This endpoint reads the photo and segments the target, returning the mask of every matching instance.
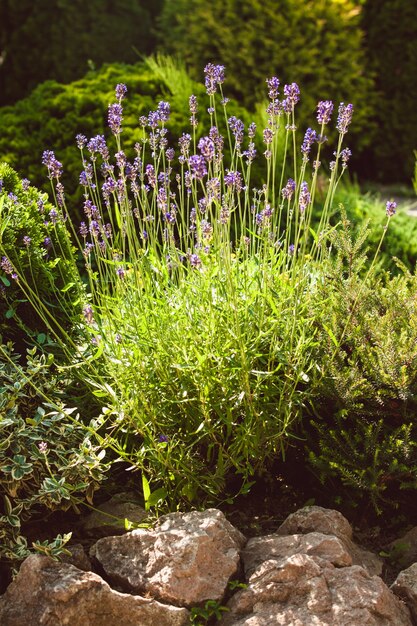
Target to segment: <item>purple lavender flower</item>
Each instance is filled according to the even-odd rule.
[[[80,235],[85,238],[88,234],[88,228],[85,222],[83,220],[80,224],[79,231]]]
[[[272,142],[274,133],[273,133],[272,129],[268,128],[265,128],[263,132],[263,140],[266,145],[270,145]]]
[[[48,168],[49,174],[49,178],[59,178],[62,173],[62,163],[57,160],[53,151],[48,150],[43,152],[42,160],[42,164]]]
[[[23,244],[27,247],[29,247],[31,243],[32,240],[31,239],[29,236],[25,235],[23,238]]]
[[[125,154],[122,150],[119,150],[115,155],[116,162],[119,169],[123,169],[126,166],[127,162],[127,158]]]
[[[89,227],[89,230],[93,237],[98,237],[98,236],[100,233],[100,226],[97,220],[92,220]]]
[[[241,144],[243,140],[244,130],[244,125],[242,121],[234,116],[233,116],[228,119],[228,123],[231,130],[236,140],[236,142],[239,146]]]
[[[105,139],[103,135],[97,135],[89,140],[87,144],[87,148],[89,151],[92,157],[95,157],[95,154],[98,153],[101,155],[104,160],[108,160],[109,156],[109,153]]]
[[[304,213],[309,204],[310,204],[311,198],[308,187],[308,185],[306,182],[302,182],[301,185],[300,190],[299,203],[299,207],[300,213]]]
[[[332,101],[320,101],[317,106],[317,121],[321,124],[328,124],[331,118],[334,106]]]
[[[192,155],[189,160],[189,164],[190,168],[193,178],[200,180],[204,177],[207,173],[206,165],[204,157],[200,155]]]
[[[164,434],[160,434],[158,437],[158,442],[161,443],[167,443],[168,441],[168,437]]]
[[[202,262],[199,256],[195,253],[189,255],[189,259],[191,267],[198,269],[201,267],[202,263]]]
[[[189,98],[189,107],[190,111],[193,116],[197,114],[198,108],[198,106],[197,99],[195,95],[191,95]]]
[[[242,156],[246,157],[246,163],[248,164],[252,163],[252,162],[256,156],[256,150],[254,142],[250,142],[248,146],[248,149],[242,153]]]
[[[0,262],[0,266],[6,274],[10,274],[11,275],[14,273],[14,269],[9,259],[5,256],[3,256]]]
[[[30,181],[26,178],[25,178],[21,180],[22,186],[23,191],[27,191],[29,189],[30,185]]]
[[[84,148],[86,146],[87,142],[87,138],[82,134],[77,134],[76,136],[76,140],[77,146],[80,150]]]
[[[285,187],[283,188],[281,192],[284,199],[286,199],[290,201],[295,191],[296,185],[295,181],[291,178],[289,178],[287,183]]]
[[[152,164],[148,164],[145,168],[145,173],[148,179],[148,182],[150,186],[154,188],[156,185],[156,179],[155,170]]]
[[[302,146],[301,147],[301,151],[304,157],[304,160],[308,160],[308,158],[311,148],[312,144],[317,140],[317,135],[316,131],[311,129],[312,128],[308,128],[305,134]]]
[[[58,221],[58,217],[59,217],[57,212],[55,209],[51,209],[49,213],[49,217],[52,223],[53,224],[55,225]]]
[[[48,445],[46,442],[42,441],[40,443],[39,441],[38,447],[39,451],[43,454],[45,454],[46,453],[48,449]]]
[[[124,268],[120,267],[119,266],[116,270],[116,272],[117,276],[121,279],[124,279],[126,274]]]
[[[210,128],[209,134],[210,140],[211,138],[219,154],[220,153],[221,153],[223,149],[224,140],[217,127],[215,126],[214,126]]]
[[[294,244],[290,244],[288,253],[289,251],[290,256],[293,256],[295,253],[295,246]]]
[[[109,104],[108,111],[108,124],[113,134],[116,135],[120,133],[121,129],[121,125],[123,118],[122,114],[123,110],[122,105],[119,103]]]
[[[47,249],[49,249],[51,247],[52,243],[52,241],[50,237],[45,237],[43,243],[44,247]]]
[[[173,148],[168,148],[166,151],[166,156],[168,161],[172,161],[174,159],[175,153]]]
[[[0,179],[0,193],[2,192],[3,186],[3,179]]]
[[[203,157],[209,162],[214,158],[215,152],[215,147],[214,143],[210,137],[203,137],[199,140],[198,147]]]
[[[395,201],[387,201],[386,204],[386,212],[387,216],[391,217],[396,214],[397,204]]]
[[[270,118],[278,116],[282,113],[283,108],[283,103],[281,103],[277,100],[273,100],[275,101],[270,102],[266,110],[267,113]]]
[[[221,65],[215,65],[209,62],[204,69],[205,77],[205,84],[208,95],[214,95],[217,89],[217,85],[221,85],[224,81],[225,77],[224,74],[225,68]]]
[[[300,90],[297,84],[294,82],[284,86],[284,95],[286,96],[287,104],[292,108],[299,102],[300,98]]]
[[[208,241],[212,238],[213,234],[213,227],[207,220],[203,219],[201,222],[201,230],[203,239],[208,240]]]
[[[338,111],[337,129],[341,134],[345,134],[347,131],[352,119],[353,109],[353,104],[344,105],[344,103],[340,103]]]
[[[121,83],[116,85],[115,92],[116,99],[120,102],[125,96],[127,92],[127,88],[125,84],[124,84]]]
[[[271,100],[273,100],[277,99],[279,92],[279,88],[280,82],[278,78],[274,76],[268,79],[266,79],[266,81],[268,88],[268,95]]]
[[[352,154],[351,150],[350,149],[346,147],[341,151],[340,156],[342,161],[342,165],[345,169]]]
[[[93,310],[91,306],[92,305],[87,305],[83,308],[83,312],[85,320],[89,325],[93,324],[94,320]]]
[[[191,142],[191,136],[188,134],[183,133],[183,135],[179,138],[178,142],[182,156],[186,158],[188,157],[190,144]]]
[[[227,170],[227,172],[224,177],[224,182],[227,187],[234,188],[239,193],[242,189],[242,178],[240,172],[236,171],[231,171]]]
[[[170,116],[170,104],[167,102],[162,101],[158,103],[157,111],[159,115],[159,120],[164,123],[168,121]]]
[[[249,139],[253,139],[255,137],[256,131],[256,124],[253,122],[251,122],[248,128],[248,135]]]

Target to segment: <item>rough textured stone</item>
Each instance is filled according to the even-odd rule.
[[[352,563],[363,567],[372,575],[381,575],[383,568],[383,561],[380,557],[357,545],[352,540],[352,529],[349,523],[341,513],[335,510],[327,509],[317,506],[309,506],[301,509],[290,515],[281,525],[276,532],[277,535],[305,534],[315,532],[337,537],[343,542],[345,548],[352,558]]]
[[[242,553],[242,558],[246,577],[249,578],[252,574],[264,561],[279,560],[287,556],[302,553],[317,556],[329,561],[336,566],[342,567],[352,565],[352,559],[344,544],[339,538],[316,532],[312,532],[304,535],[299,534],[284,536],[275,535],[275,534],[250,539]]]
[[[79,569],[83,571],[92,571],[92,565],[90,560],[85,551],[83,545],[76,543],[78,544],[70,544],[65,547],[72,553],[69,555],[64,555],[61,557],[61,561],[73,565]]]
[[[100,505],[97,509],[88,515],[82,523],[82,530],[86,535],[103,536],[122,534],[126,532],[125,523],[125,519],[135,524],[139,524],[146,518],[147,514],[143,507],[140,506],[138,502],[133,500],[133,496],[128,493],[121,493],[114,496],[109,500]]]
[[[5,626],[118,626],[185,626],[189,624],[190,616],[186,609],[164,605],[152,599],[124,594],[112,590],[106,582],[93,572],[84,572],[69,564],[59,563],[45,556],[32,555],[24,561],[15,580],[9,587],[5,595],[0,598],[0,625]]]
[[[303,534],[311,532],[319,532],[328,535],[333,535],[342,539],[352,539],[352,527],[343,515],[338,511],[317,506],[307,506],[289,515],[275,533],[280,535]]]
[[[209,599],[221,601],[230,578],[236,575],[240,561],[239,552],[246,540],[242,534],[229,523],[221,512],[215,509],[210,509],[204,512],[176,513],[162,517],[153,530],[138,529],[122,536],[101,539],[92,547],[91,554],[100,564],[109,578],[126,591],[145,592],[160,600],[179,606],[192,606]]]
[[[248,587],[236,593],[228,603],[229,612],[224,614],[219,626],[382,626],[412,626],[409,611],[401,601],[393,595],[380,578],[370,576],[363,568],[356,566],[337,568],[320,557],[303,554],[296,554],[279,560],[273,559],[262,563],[249,579]]]
[[[385,547],[386,551],[390,552],[393,557],[398,568],[405,569],[417,561],[417,525],[400,538],[392,542]]]
[[[406,602],[414,619],[415,623],[417,623],[417,563],[415,563],[400,573],[394,582],[391,587],[392,591]]]

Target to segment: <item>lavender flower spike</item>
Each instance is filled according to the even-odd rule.
[[[223,65],[216,65],[209,63],[204,67],[205,78],[205,82],[206,90],[208,95],[212,95],[216,92],[217,86],[222,84],[225,79],[224,73],[225,69]]]
[[[353,104],[344,105],[344,103],[340,103],[338,111],[337,130],[342,134],[346,133],[351,122],[353,113]]]
[[[388,217],[392,217],[396,213],[397,203],[394,201],[387,201],[386,206],[386,213]]]
[[[333,110],[334,106],[332,101],[320,101],[317,106],[317,121],[321,124],[325,125],[329,123]]]

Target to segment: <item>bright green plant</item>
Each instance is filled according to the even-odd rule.
[[[405,490],[414,490],[416,486],[417,452],[416,445],[417,434],[414,422],[417,388],[417,332],[416,313],[417,279],[398,261],[402,273],[394,277],[378,274],[373,269],[366,271],[366,279],[361,278],[365,264],[365,251],[363,246],[367,233],[366,224],[356,236],[351,236],[349,223],[345,218],[344,227],[333,236],[333,244],[337,253],[326,269],[329,280],[324,287],[328,297],[327,306],[320,312],[323,337],[321,344],[324,349],[322,363],[326,375],[321,386],[321,398],[315,401],[315,418],[311,423],[313,430],[306,428],[308,460],[318,472],[321,480],[328,484],[333,478],[340,482],[336,489],[341,497],[345,494],[358,503],[365,497],[380,512],[384,503],[399,504]]]
[[[43,542],[35,541],[30,547],[25,531],[25,523],[39,519],[45,520],[52,511],[72,509],[78,511],[81,504],[92,502],[93,495],[105,477],[107,465],[104,461],[105,452],[98,443],[93,429],[84,425],[75,409],[65,408],[61,397],[67,383],[58,375],[51,356],[47,358],[36,353],[35,349],[28,351],[25,365],[20,365],[18,356],[12,350],[12,346],[1,344],[0,349],[0,510],[0,560],[14,561],[23,559],[33,550],[55,556],[61,553],[70,535]]]
[[[327,298],[316,285],[323,280],[320,263],[329,255],[328,241],[334,195],[351,153],[342,144],[352,117],[352,105],[339,105],[337,125],[339,135],[317,231],[311,228],[320,160],[328,151],[322,138],[330,120],[333,103],[319,103],[317,130],[307,129],[301,148],[294,118],[300,91],[295,83],[284,86],[285,102],[278,101],[278,78],[268,79],[269,101],[266,126],[260,134],[252,123],[248,128],[231,112],[222,92],[223,67],[210,64],[205,68],[209,110],[208,135],[199,137],[201,103],[198,98],[190,98],[190,131],[180,137],[176,155],[169,143],[170,106],[163,100],[147,116],[141,116],[134,149],[121,150],[124,84],[116,86],[116,101],[108,108],[108,121],[113,134],[114,161],[103,137],[77,136],[83,166],[84,222],[72,232],[85,260],[86,290],[83,299],[83,316],[75,313],[73,334],[50,324],[51,337],[60,344],[71,366],[104,404],[95,426],[121,458],[141,474],[146,503],[166,501],[173,508],[181,502],[216,501],[238,491],[248,492],[256,474],[267,471],[268,465],[284,455],[321,374],[318,364],[317,315]],[[257,131],[263,140],[264,187],[254,189],[251,185]],[[58,196],[62,165],[49,150],[42,157]],[[26,290],[24,279],[18,275],[21,290]],[[293,176],[287,179],[288,166]]]
[[[229,609],[221,605],[218,601],[213,600],[209,600],[205,602],[204,607],[193,607],[191,610],[191,619],[190,623],[194,626],[205,626],[209,624],[217,623],[221,618],[223,613],[228,611]]]
[[[81,285],[76,282],[79,277],[73,254],[74,250],[65,227],[57,218],[58,214],[45,193],[41,193],[25,180],[21,182],[11,167],[4,163],[0,163],[0,244],[2,252],[0,259],[0,328],[4,341],[13,340],[24,350],[22,341],[25,336],[30,340],[43,344],[48,342],[47,332],[50,322],[59,327],[68,328],[80,298]],[[16,272],[10,272],[3,256],[13,264]],[[29,302],[35,298],[38,303],[38,315]],[[21,288],[18,276],[25,286],[25,292]],[[56,297],[57,292],[61,293],[58,301]],[[44,320],[48,315],[48,323]]]

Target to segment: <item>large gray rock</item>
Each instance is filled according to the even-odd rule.
[[[210,509],[203,512],[175,513],[161,517],[153,530],[138,529],[122,536],[100,539],[91,549],[91,556],[97,560],[109,579],[126,591],[149,594],[159,600],[179,606],[192,606],[210,599],[219,601],[223,598],[229,579],[237,574],[240,562],[239,553],[246,541],[243,535],[229,523],[221,512],[215,509]]]
[[[406,602],[415,621],[417,624],[417,563],[415,563],[408,568],[402,571],[397,577],[391,587],[392,591]]]
[[[307,506],[288,516],[286,519],[276,531],[276,535],[294,535],[300,533],[305,534],[314,532],[336,537],[342,541],[346,551],[351,555],[352,563],[363,567],[372,575],[381,575],[383,568],[383,561],[380,557],[369,551],[359,546],[352,541],[352,529],[349,523],[341,513],[335,510],[327,509],[317,506]],[[335,561],[331,561],[336,565]]]
[[[295,554],[278,560],[274,559],[262,563],[250,576],[247,588],[236,593],[227,604],[229,612],[225,614],[218,626],[411,626],[410,614],[404,604],[390,591],[378,576],[371,577],[361,566],[336,568],[329,562],[319,557],[305,554]]]
[[[402,536],[389,544],[384,549],[390,553],[391,561],[400,569],[406,569],[417,561],[417,526],[415,526]]]
[[[56,562],[48,557],[33,554],[23,562],[15,580],[0,599],[0,626],[158,626],[185,626],[189,624],[190,614],[186,609],[164,605],[152,599],[124,594],[112,590],[104,580],[92,572],[84,572],[69,564]]]

